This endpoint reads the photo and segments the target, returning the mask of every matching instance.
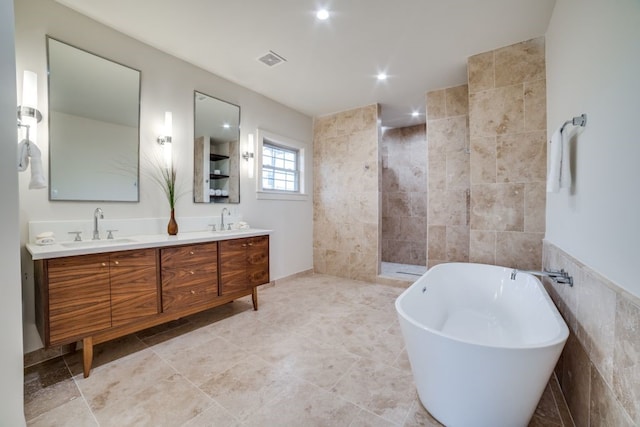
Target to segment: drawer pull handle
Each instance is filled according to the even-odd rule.
[[[196,292],[193,290],[191,290],[191,294],[195,295]]]
[[[101,264],[103,267],[107,265],[105,262],[102,262]]]
[[[251,242],[247,245],[249,246],[253,246],[253,243]]]
[[[115,265],[119,265],[119,261],[115,261],[115,263],[114,261]]]
[[[194,255],[194,251],[190,251],[189,253],[190,255]]]
[[[247,244],[242,244],[242,247],[247,247]]]
[[[194,275],[194,271],[190,271],[190,274],[193,275]]]

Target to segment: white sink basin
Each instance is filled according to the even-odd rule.
[[[137,241],[129,238],[117,238],[115,239],[92,240],[84,241],[78,241],[64,242],[60,243],[63,247],[72,248],[76,248],[99,247],[108,246],[129,243],[133,243]]]

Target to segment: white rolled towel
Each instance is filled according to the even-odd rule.
[[[28,167],[29,163],[28,142],[25,138],[18,145],[18,171],[20,172],[25,171]]]
[[[549,142],[548,153],[548,157],[549,161],[547,177],[547,192],[552,193],[557,193],[560,188],[561,162],[562,150],[562,137],[561,128],[558,128],[553,134]]]
[[[47,187],[42,165],[41,152],[38,146],[33,142],[29,142],[28,147],[29,157],[31,157],[31,179],[29,185],[29,189],[42,189]]]
[[[553,134],[551,138],[548,153],[549,164],[547,178],[547,192],[551,193],[555,193],[559,192],[560,188],[569,188],[572,183],[570,160],[570,130],[565,128],[564,131],[561,126]]]
[[[565,128],[563,132],[561,132],[561,145],[562,143],[561,151],[560,182],[560,188],[567,188],[571,187],[572,180],[570,162],[570,130]]]
[[[40,238],[36,239],[36,244],[41,245],[50,245],[55,243],[55,238],[51,237],[46,237],[44,238]]]
[[[41,189],[47,187],[43,171],[41,156],[41,152],[38,146],[34,142],[24,139],[18,144],[18,171],[20,172],[25,171],[28,167],[31,159],[31,179],[29,185],[29,189]]]

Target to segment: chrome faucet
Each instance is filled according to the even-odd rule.
[[[535,271],[525,270],[513,269],[510,276],[511,280],[515,280],[518,273],[525,273],[540,276],[550,277],[555,283],[566,284],[573,288],[573,278],[564,269],[558,270],[551,270]]]
[[[99,240],[100,238],[98,228],[98,219],[103,219],[104,217],[103,212],[101,208],[96,208],[94,212],[94,224],[93,235],[92,240]]]
[[[221,225],[220,230],[223,231],[224,229],[224,216],[225,210],[229,216],[229,211],[226,207],[222,209],[221,214]]]

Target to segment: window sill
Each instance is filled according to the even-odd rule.
[[[256,198],[259,200],[276,200],[299,201],[308,201],[308,194],[296,193],[274,192],[260,191],[256,191]]]

